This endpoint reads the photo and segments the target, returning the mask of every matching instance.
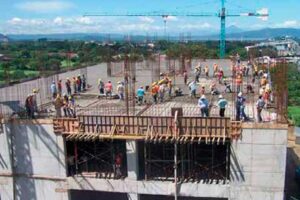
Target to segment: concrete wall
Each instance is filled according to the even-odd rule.
[[[64,142],[62,136],[54,135],[53,126],[51,122],[43,123],[28,121],[18,122],[6,122],[4,125],[4,132],[0,136],[0,191],[1,199],[7,200],[14,199],[35,200],[51,200],[55,199],[62,200],[68,199],[68,192],[61,190],[65,184],[66,173],[65,166],[65,157]]]
[[[283,200],[284,196],[285,169],[286,165],[287,141],[287,129],[283,127],[271,127],[267,129],[264,127],[260,127],[257,124],[257,127],[244,128],[240,140],[233,142],[231,147],[230,174],[231,181],[230,186],[230,194],[229,199],[236,200],[247,200],[251,199],[256,200]]]

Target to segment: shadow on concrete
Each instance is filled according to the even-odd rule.
[[[245,182],[245,178],[244,173],[240,165],[237,157],[233,148],[232,147],[233,143],[232,142],[230,153],[230,180],[233,181],[241,182]]]

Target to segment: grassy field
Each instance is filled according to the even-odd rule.
[[[290,119],[294,121],[295,125],[300,126],[300,106],[289,106],[288,109],[288,115]]]

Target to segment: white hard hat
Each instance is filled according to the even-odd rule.
[[[219,95],[219,99],[222,99],[224,97],[221,95]]]
[[[239,92],[238,97],[242,97],[242,92]]]
[[[206,99],[205,95],[202,95],[200,99]]]

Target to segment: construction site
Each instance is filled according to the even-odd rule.
[[[225,60],[225,18],[245,16],[263,18],[269,16],[266,12],[231,14],[225,10],[225,1],[221,0],[221,10],[214,14],[198,13],[158,13],[101,14],[88,14],[84,16],[130,16],[156,16],[163,17],[165,36],[167,16],[202,17],[213,16],[221,19],[220,50],[220,59],[197,58],[188,53],[183,54],[178,58],[171,57],[159,51],[151,51],[149,58],[142,60],[135,60],[129,50],[116,61],[109,61],[75,70],[45,75],[42,70],[39,77],[17,83],[9,83],[0,87],[0,199],[7,200],[92,200],[96,199],[131,200],[284,200],[286,195],[287,153],[289,124],[287,111],[288,101],[287,72],[289,67],[284,59],[278,59],[273,63],[264,63],[249,53],[248,59],[241,60],[239,54],[228,56]],[[52,91],[58,82],[69,80],[70,77],[84,77],[86,86],[82,92],[69,92],[64,85],[58,95]],[[63,93],[71,93],[74,103],[73,115],[68,117],[62,106],[57,108],[55,101]],[[27,99],[35,96],[34,112],[27,107]],[[102,81],[110,84],[110,92],[104,94],[100,85]],[[118,87],[122,83],[124,90],[121,96]],[[220,100],[226,100],[225,106],[221,107]],[[142,98],[139,94],[138,89],[143,89]],[[158,87],[157,93],[153,92],[153,87]],[[185,39],[179,41],[184,44]]]
[[[286,72],[287,64],[283,61],[271,66],[259,66],[259,68],[267,70],[269,74],[269,80],[272,85],[272,100],[262,112],[263,123],[258,123],[256,119],[257,114],[256,101],[258,99],[260,86],[259,79],[254,79],[253,92],[247,91],[247,86],[253,79],[253,69],[244,77],[240,89],[246,100],[245,112],[250,120],[244,122],[236,120],[236,99],[238,95],[236,77],[231,68],[240,64],[235,60],[203,60],[188,58],[180,60],[172,60],[163,55],[155,55],[151,61],[133,62],[127,59],[118,63],[108,63],[38,79],[1,88],[1,154],[0,187],[1,199],[60,199],[64,200],[91,199],[128,199],[132,200],[143,199],[265,199],[283,199],[286,168],[287,141],[288,141]],[[90,87],[85,92],[75,96],[77,106],[75,118],[63,117],[55,118],[49,86],[52,82],[79,74],[85,74]],[[209,117],[202,117],[198,103],[199,95],[198,91],[196,98],[189,95],[189,87],[184,83],[183,72],[187,72],[189,80],[194,80],[194,70],[199,62],[204,66],[211,66],[215,64],[223,68],[227,80],[230,84],[232,91],[228,93],[223,92],[225,88],[224,84],[218,82],[211,69],[208,77],[204,74],[200,75],[198,84],[207,88],[205,95],[210,102]],[[144,102],[140,105],[136,99],[136,91],[141,85],[148,89],[153,82],[161,80],[163,74],[173,81],[173,91],[170,95],[166,94],[163,102],[156,103],[152,101],[150,89],[146,90]],[[121,80],[125,81],[125,99],[121,100],[99,95],[96,85],[99,76],[104,80],[109,80],[114,84]],[[39,111],[35,119],[28,119],[24,113],[24,105],[26,94],[31,93],[32,88],[40,89],[37,100]],[[215,82],[220,92],[228,102],[224,117],[219,117],[218,95],[212,94],[208,87]],[[183,91],[179,96],[174,92],[179,88]]]

